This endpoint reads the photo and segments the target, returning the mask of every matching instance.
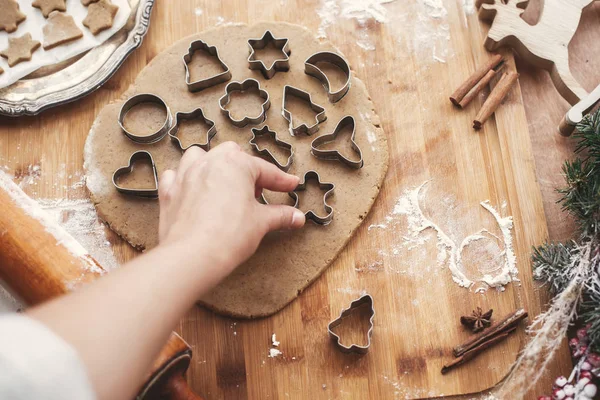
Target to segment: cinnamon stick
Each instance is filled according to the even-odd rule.
[[[497,336],[512,330],[519,324],[521,320],[525,319],[529,314],[523,309],[519,309],[502,320],[494,324],[488,328],[461,345],[457,346],[452,350],[455,357],[459,357],[471,350]]]
[[[519,74],[515,72],[508,72],[502,76],[502,77],[496,85],[483,105],[473,122],[474,129],[480,129],[487,119],[494,113],[513,85],[519,76]]]
[[[491,69],[467,94],[459,103],[458,105],[460,108],[464,108],[481,92],[497,74],[497,70]]]
[[[460,102],[475,85],[491,70],[495,68],[503,61],[503,56],[496,54],[484,64],[479,67],[465,82],[458,87],[450,97],[450,100],[454,105],[459,106]]]

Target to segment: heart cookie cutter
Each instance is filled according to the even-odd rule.
[[[134,142],[144,144],[151,144],[160,141],[167,133],[172,123],[172,117],[169,108],[163,99],[156,95],[149,93],[142,93],[130,97],[122,106],[119,113],[118,121],[119,125],[126,136]],[[153,103],[158,105],[166,111],[165,121],[159,129],[149,135],[138,135],[131,132],[124,126],[124,120],[130,109],[142,103]]]
[[[268,157],[277,167],[286,172],[288,171],[292,164],[294,152],[291,144],[287,142],[278,139],[276,131],[271,131],[267,124],[261,128],[252,128],[252,137],[249,142],[254,151],[261,155]],[[272,152],[266,148],[260,149],[256,141],[257,137],[270,136],[274,141],[277,146],[289,150],[290,154],[285,164],[280,163]]]
[[[229,68],[221,58],[219,57],[217,48],[214,46],[210,46],[202,40],[196,40],[191,42],[188,49],[188,53],[183,56],[183,61],[185,68],[185,81],[189,92],[196,92],[228,81],[232,78],[232,74]],[[199,50],[202,50],[206,52],[210,55],[217,58],[217,59],[224,71],[218,74],[208,78],[191,81],[189,66],[192,60],[194,53]]]
[[[349,115],[347,115],[340,120],[331,134],[325,134],[314,139],[311,144],[311,152],[315,157],[326,160],[338,160],[350,167],[357,169],[362,168],[364,164],[362,152],[355,141],[355,121],[353,117]],[[333,142],[341,131],[348,126],[352,126],[351,145],[352,149],[358,154],[359,158],[358,160],[352,160],[346,157],[337,150],[320,150],[319,147],[327,143]]]
[[[158,179],[157,170],[152,155],[147,151],[141,150],[133,153],[130,157],[128,165],[119,168],[113,173],[112,182],[117,191],[124,194],[147,198],[158,198]],[[131,189],[120,186],[117,182],[118,178],[125,174],[133,172],[133,166],[135,162],[144,159],[149,159],[153,172],[154,184],[154,188],[146,189]]]
[[[318,52],[310,56],[305,62],[305,73],[316,78],[321,81],[323,85],[327,90],[328,98],[331,103],[335,103],[341,100],[346,95],[350,88],[351,82],[351,71],[348,62],[341,56],[332,52],[325,51],[321,52]],[[317,65],[317,63],[330,63],[340,68],[347,78],[341,88],[335,91],[331,91],[331,83],[326,75]]]
[[[271,32],[267,30],[260,39],[248,39],[249,50],[248,65],[251,70],[260,70],[263,75],[266,79],[270,79],[279,71],[288,71],[290,66],[289,57],[291,50],[289,50],[289,42],[288,38],[275,38]],[[284,58],[274,60],[268,69],[262,60],[257,60],[256,57],[255,50],[265,49],[270,43],[273,43],[277,49],[281,50]]]
[[[311,209],[305,212],[306,219],[309,219],[320,225],[327,225],[332,222],[334,216],[332,207],[327,203],[327,199],[334,193],[335,185],[331,183],[322,183],[319,175],[315,170],[310,170],[304,174],[303,181],[298,185],[294,191],[289,193],[290,197],[295,200],[294,208],[298,208],[299,204],[299,198],[296,192],[306,190],[307,182],[310,180],[316,180],[320,189],[325,191],[323,198],[323,202],[325,210],[328,214],[323,217],[317,215],[315,211]]]
[[[310,93],[304,91],[298,88],[286,84],[283,91],[282,112],[283,117],[288,121],[290,133],[293,136],[303,133],[307,135],[311,135],[319,130],[319,124],[327,119],[324,108],[313,102]],[[315,119],[315,124],[308,126],[304,123],[294,128],[293,125],[293,114],[286,108],[287,98],[289,96],[294,96],[306,102],[313,111],[317,112]]]
[[[266,120],[266,112],[270,107],[270,100],[268,92],[265,90],[260,88],[260,83],[254,79],[250,78],[241,82],[235,81],[228,84],[225,89],[225,93],[219,100],[219,106],[222,112],[234,126],[241,128],[249,124],[260,124]],[[245,116],[241,119],[234,119],[231,115],[230,111],[224,108],[230,101],[230,96],[232,92],[239,91],[244,92],[254,87],[257,87],[259,96],[264,99],[264,101],[261,106],[261,113],[257,116],[254,117],[250,116]]]
[[[375,314],[373,299],[369,294],[366,294],[351,302],[349,308],[342,310],[339,317],[330,322],[328,326],[328,333],[331,338],[339,349],[341,351],[345,353],[351,353],[366,354],[370,348],[372,335],[374,326],[373,321]],[[349,346],[346,346],[341,343],[341,338],[332,330],[341,324],[345,318],[356,311],[360,307],[364,306],[366,303],[370,309],[369,328],[367,335],[367,344],[363,346],[354,343]]]
[[[175,116],[175,122],[172,128],[167,132],[172,141],[176,143],[180,150],[185,151],[193,146],[197,146],[208,152],[210,148],[210,142],[217,132],[215,122],[205,117],[202,108],[198,108],[190,112],[177,112]],[[200,119],[210,127],[206,133],[207,137],[206,143],[193,143],[185,147],[184,148],[177,134],[179,130],[180,121],[190,121],[196,119]]]

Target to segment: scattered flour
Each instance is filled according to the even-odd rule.
[[[272,346],[274,347],[278,347],[280,344],[280,342],[276,340],[276,334],[274,333],[273,332],[271,340],[272,342]]]
[[[202,8],[198,7],[194,10],[196,16],[200,16],[204,13],[203,12]]]
[[[475,13],[476,9],[474,0],[463,0],[462,3],[463,10],[465,14],[466,15],[470,15]]]
[[[279,349],[275,348],[271,348],[270,350],[269,348],[269,353],[268,357],[270,358],[274,358],[283,354]]]

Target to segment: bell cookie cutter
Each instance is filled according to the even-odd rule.
[[[198,108],[190,112],[177,112],[175,116],[175,122],[171,129],[167,132],[172,141],[176,143],[180,150],[185,151],[193,146],[197,146],[206,151],[210,151],[210,142],[217,132],[215,122],[205,117],[202,108]],[[209,128],[206,133],[207,137],[206,143],[193,143],[183,148],[181,141],[177,135],[181,121],[189,121],[199,119],[209,126]]]
[[[202,40],[197,40],[190,43],[188,50],[188,53],[183,56],[183,61],[185,68],[185,81],[189,92],[196,92],[228,81],[232,78],[232,74],[229,68],[221,58],[219,57],[217,48],[214,46],[210,46]],[[216,57],[224,71],[209,78],[201,79],[191,82],[189,66],[192,60],[194,53],[199,50],[202,50],[206,52],[211,56]]]
[[[133,153],[130,157],[128,165],[119,168],[113,173],[112,182],[117,191],[124,194],[147,198],[158,198],[158,176],[156,167],[152,155],[147,151],[141,150]],[[117,182],[118,178],[133,171],[133,166],[135,162],[144,159],[149,159],[153,172],[154,184],[154,188],[144,189],[133,189],[120,186]]]
[[[255,152],[268,158],[280,169],[286,172],[288,171],[292,164],[294,152],[291,144],[287,142],[278,139],[276,131],[271,131],[267,124],[261,128],[252,128],[252,137],[249,142],[250,145]],[[276,146],[289,150],[290,154],[285,164],[280,163],[272,152],[266,148],[260,149],[256,141],[257,137],[270,136],[274,141]]]
[[[338,160],[352,168],[358,169],[362,168],[364,164],[362,152],[355,141],[355,121],[353,117],[349,115],[347,115],[340,120],[331,134],[322,135],[314,139],[311,144],[311,152],[315,157],[326,160]],[[352,126],[351,143],[352,149],[358,154],[359,158],[358,160],[352,160],[346,157],[337,150],[320,150],[319,147],[327,143],[333,142],[341,131],[348,126]]]
[[[266,120],[266,112],[270,107],[270,100],[268,92],[265,90],[260,88],[260,84],[257,80],[250,78],[241,82],[235,81],[228,84],[225,89],[225,93],[219,100],[219,106],[222,112],[234,126],[241,128],[249,124],[260,124]],[[230,101],[230,96],[233,91],[241,91],[243,92],[252,88],[257,87],[259,96],[264,99],[264,101],[261,106],[262,111],[257,117],[245,116],[241,119],[234,119],[231,115],[230,111],[224,108]]]
[[[172,117],[169,108],[162,98],[156,95],[148,93],[142,93],[130,97],[122,106],[119,113],[118,121],[119,125],[126,136],[134,142],[142,144],[150,144],[158,142],[167,134],[172,122]],[[124,126],[124,120],[130,109],[142,103],[154,103],[165,109],[166,115],[163,125],[156,131],[149,135],[138,135],[131,132]]]
[[[305,73],[316,78],[322,82],[328,93],[328,98],[331,103],[335,103],[341,100],[346,95],[350,88],[351,82],[351,71],[348,62],[338,54],[332,52],[324,51],[322,52],[318,52],[310,56],[305,62]],[[347,77],[345,82],[340,89],[333,91],[331,89],[331,83],[326,75],[317,65],[319,62],[332,64],[340,68]]]
[[[289,42],[288,38],[275,38],[271,32],[267,30],[260,39],[248,39],[249,50],[248,65],[250,70],[260,70],[263,75],[266,79],[270,79],[279,71],[288,71],[290,67],[289,56],[291,54],[291,50],[289,50]],[[280,50],[285,57],[283,58],[274,60],[268,69],[262,60],[257,60],[256,57],[255,50],[260,50],[266,48],[270,43],[274,44],[276,48]]]
[[[319,124],[327,119],[324,108],[312,101],[310,93],[289,85],[285,85],[283,90],[282,111],[282,116],[288,121],[290,133],[293,136],[300,134],[312,135],[313,133],[317,132],[319,128]],[[315,117],[315,124],[308,126],[304,123],[294,128],[293,125],[293,117],[291,112],[286,108],[287,96],[293,96],[299,98],[304,101],[307,102],[311,109],[317,113]]]
[[[323,202],[325,210],[328,214],[323,217],[319,216],[312,209],[305,212],[306,219],[309,219],[320,225],[327,225],[332,222],[334,216],[333,209],[327,202],[328,197],[332,196],[336,185],[329,183],[322,183],[319,175],[315,170],[310,170],[304,174],[303,181],[298,185],[294,191],[289,193],[290,197],[295,200],[294,208],[298,208],[299,204],[299,198],[296,192],[306,190],[307,182],[312,179],[316,180],[321,190],[325,192],[323,198]]]
[[[375,314],[373,299],[369,294],[366,294],[351,302],[349,308],[342,310],[339,317],[329,323],[328,330],[329,335],[339,349],[345,353],[351,353],[366,354],[370,348],[373,329],[373,321]],[[367,335],[367,344],[363,346],[356,344],[351,344],[350,346],[346,346],[341,343],[341,338],[332,330],[343,322],[343,319],[347,317],[360,307],[366,304],[369,306],[370,311],[369,328]]]

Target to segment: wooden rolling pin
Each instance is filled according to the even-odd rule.
[[[66,293],[94,280],[106,272],[77,241],[48,216],[35,201],[28,197],[4,172],[0,171],[0,261],[0,277],[19,298],[28,305],[32,306]],[[152,367],[151,371],[140,388],[137,400],[163,399],[168,400],[203,400],[189,388],[184,375],[190,363],[192,354],[190,346],[179,336],[173,332]]]

